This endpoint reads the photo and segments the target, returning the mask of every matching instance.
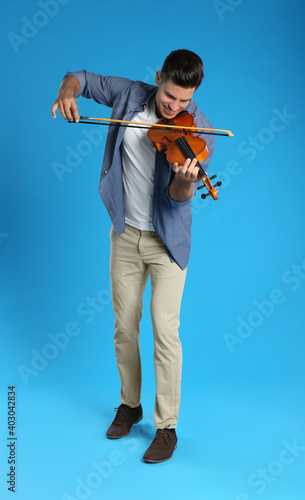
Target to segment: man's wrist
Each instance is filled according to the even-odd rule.
[[[192,197],[193,193],[193,182],[188,180],[182,179],[176,174],[173,180],[169,190],[170,197],[175,201],[186,201],[190,199]]]
[[[75,97],[76,93],[77,93],[77,89],[73,85],[69,85],[69,86],[63,88],[59,90],[58,97]]]
[[[77,78],[76,78],[72,76],[68,76],[70,77],[65,77],[59,89],[58,97],[63,98],[61,97],[66,97],[70,98],[75,96],[80,90],[80,84]]]

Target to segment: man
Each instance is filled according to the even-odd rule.
[[[160,462],[170,459],[177,444],[176,431],[180,401],[182,355],[178,329],[180,308],[191,244],[191,202],[200,178],[196,160],[186,158],[183,165],[169,164],[164,151],[156,151],[148,140],[146,128],[119,127],[109,127],[99,187],[100,194],[112,221],[110,269],[113,307],[115,315],[115,351],[121,382],[121,402],[114,420],[107,433],[107,437],[112,439],[121,438],[129,434],[132,426],[142,419],[141,394],[141,364],[139,348],[139,336],[143,294],[149,275],[151,279],[151,314],[154,338],[154,354],[156,389],[154,420],[157,431],[155,438],[143,457],[145,462]],[[161,119],[172,120],[184,109],[193,116],[197,126],[211,128],[211,124],[199,110],[192,97],[204,77],[202,60],[194,53],[185,49],[174,51],[166,58],[161,71],[157,71],[154,85],[118,77],[101,76],[83,71],[67,74],[60,87],[58,97],[52,108],[52,114],[55,119],[58,107],[64,119],[80,121],[76,100],[80,95],[112,108],[112,118],[137,122],[156,123]],[[211,154],[201,165],[206,170],[214,149],[214,136],[208,135],[206,141]]]

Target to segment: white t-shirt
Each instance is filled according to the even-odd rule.
[[[123,181],[124,189],[125,221],[127,224],[141,230],[155,231],[152,222],[152,204],[154,184],[155,160],[156,149],[152,147],[147,136],[148,129],[144,128],[135,128],[128,126],[123,136],[122,147]],[[157,123],[160,119],[156,116],[155,109],[155,101],[153,98],[144,111],[138,114],[132,121],[134,122]]]

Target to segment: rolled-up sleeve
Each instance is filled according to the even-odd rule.
[[[113,107],[113,104],[118,94],[120,94],[133,83],[133,81],[125,78],[108,76],[104,76],[83,70],[82,71],[70,72],[66,73],[65,77],[72,76],[76,77],[80,83],[80,92],[74,97],[78,98],[80,96],[87,98],[91,98],[100,104],[103,104],[109,107]]]
[[[172,207],[182,207],[192,202],[193,199],[195,195],[195,191],[193,189],[193,193],[192,195],[188,200],[182,201],[178,201],[174,200],[170,197],[169,190],[170,187],[168,187],[166,193],[166,195]]]

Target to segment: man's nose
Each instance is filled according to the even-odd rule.
[[[179,111],[180,107],[178,102],[172,102],[170,105],[170,109],[173,111]]]

